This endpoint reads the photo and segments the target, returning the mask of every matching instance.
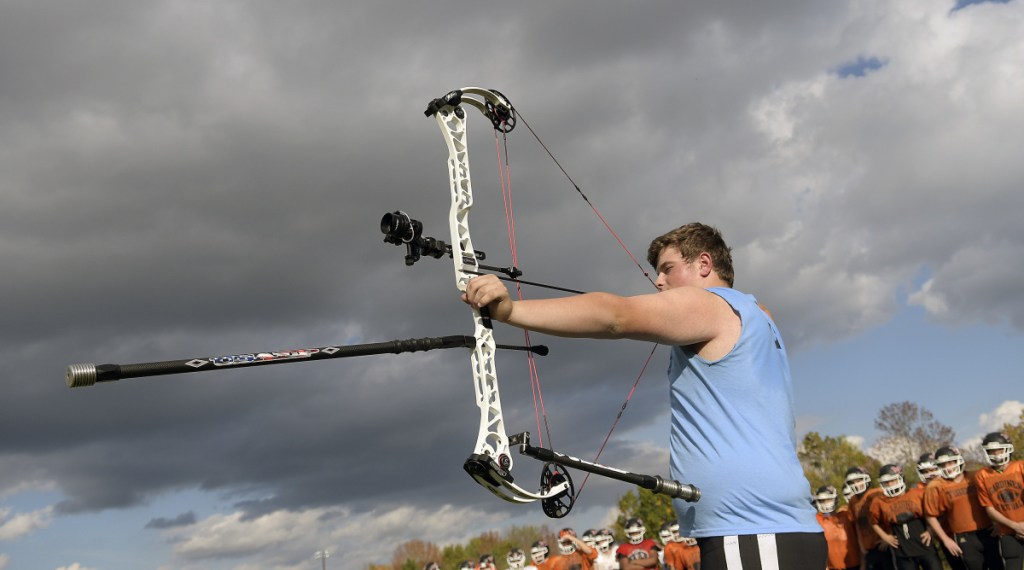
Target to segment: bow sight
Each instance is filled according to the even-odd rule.
[[[438,259],[445,255],[452,256],[452,247],[443,241],[435,238],[422,236],[423,228],[422,222],[414,219],[404,212],[400,211],[383,214],[380,224],[381,231],[385,236],[384,241],[399,246],[405,244],[407,249],[405,264],[410,267],[424,255]],[[485,255],[481,252],[477,252],[477,259],[484,259]]]
[[[407,251],[405,258],[405,264],[410,267],[423,256],[439,259],[446,255],[453,258],[453,249],[451,245],[442,240],[423,236],[423,224],[401,210],[383,214],[380,224],[381,231],[385,236],[383,241],[397,246],[406,245]],[[516,267],[496,267],[477,264],[479,268],[502,273],[514,280],[523,274]],[[486,259],[486,253],[477,249],[474,254],[477,261]],[[462,261],[467,264],[472,264],[468,255]]]

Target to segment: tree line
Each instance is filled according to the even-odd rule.
[[[882,434],[867,452],[846,437],[823,436],[816,432],[806,433],[799,447],[798,455],[811,490],[827,484],[842,488],[846,470],[851,466],[860,466],[875,478],[882,464],[894,463],[903,466],[908,487],[918,482],[916,464],[921,454],[955,442],[956,435],[953,429],[937,420],[929,410],[911,402],[905,401],[887,405],[880,409],[873,426]],[[558,530],[547,526],[512,526],[502,531],[486,531],[462,544],[440,546],[420,540],[411,540],[396,546],[389,565],[368,565],[367,570],[421,570],[428,561],[438,562],[443,569],[456,568],[465,560],[477,560],[482,553],[492,553],[500,568],[504,568],[505,555],[513,548],[521,548],[528,554],[530,544],[542,538],[554,549]],[[656,539],[659,526],[674,516],[670,498],[637,487],[623,495],[618,502],[619,514],[611,527],[617,543],[625,542],[624,526],[628,518],[638,517],[645,521],[647,536]],[[1024,411],[1016,424],[1005,424],[1002,429],[1012,442],[1017,453],[1024,453]],[[969,470],[987,466],[981,449],[961,449]],[[580,533],[587,529],[575,529]]]

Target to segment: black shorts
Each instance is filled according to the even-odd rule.
[[[1000,552],[1006,570],[1020,570],[1024,569],[1024,540],[1011,535],[1004,535],[999,537],[999,542]]]
[[[780,533],[700,538],[698,542],[701,553],[701,570],[791,570],[822,569],[826,567],[828,550],[826,541],[823,533]]]
[[[992,536],[990,528],[977,531],[955,534],[955,540],[963,552],[961,559],[963,566],[968,570],[981,570],[995,568],[1002,568],[1003,564],[1000,555],[998,538]]]

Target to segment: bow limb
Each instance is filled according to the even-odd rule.
[[[495,346],[490,320],[486,314],[473,309],[475,345],[471,357],[473,379],[477,404],[481,414],[478,436],[474,452],[463,467],[480,484],[502,499],[511,502],[527,502],[550,499],[570,492],[571,482],[565,477],[550,477],[538,492],[531,492],[514,483],[511,471],[513,462],[503,419],[495,360]],[[479,270],[477,253],[473,246],[468,222],[473,203],[468,154],[467,116],[462,103],[477,108],[490,120],[494,128],[507,133],[515,126],[515,113],[507,98],[493,90],[470,87],[452,92],[431,102],[425,114],[434,116],[445,138],[449,152],[448,166],[450,179],[451,203],[449,222],[456,286],[461,291],[465,291],[468,282]]]

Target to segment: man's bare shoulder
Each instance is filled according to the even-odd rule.
[[[725,337],[738,337],[741,322],[735,310],[724,298],[700,287],[686,286],[628,298],[627,318],[623,322],[623,332],[626,337],[657,342],[663,344],[685,346],[712,341]]]

